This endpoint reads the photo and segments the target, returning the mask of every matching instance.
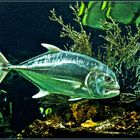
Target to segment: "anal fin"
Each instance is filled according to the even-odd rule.
[[[40,89],[40,91],[36,94],[31,97],[33,98],[40,98],[46,96],[50,94],[48,91]]]

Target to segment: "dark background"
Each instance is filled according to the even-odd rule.
[[[41,2],[43,3],[36,2],[32,3],[32,2],[25,3],[27,2],[22,2],[20,3],[0,3],[0,48],[3,53],[8,54],[12,54],[12,56],[19,60],[20,56],[19,57],[19,53],[26,51],[31,52],[38,54],[41,53],[38,51],[40,51],[44,52],[45,50],[40,45],[41,42],[45,42],[49,43],[56,44],[60,47],[65,41],[64,39],[60,40],[59,36],[59,32],[61,28],[57,23],[53,22],[49,19],[51,9],[55,8],[58,15],[62,15],[67,24],[68,23],[71,22],[72,14],[72,13],[69,8],[68,9],[70,3],[66,2]]]

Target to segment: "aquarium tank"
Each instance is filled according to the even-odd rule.
[[[87,1],[61,2],[53,1],[51,2],[0,2],[0,138],[15,138],[19,139],[26,138],[87,138],[118,137],[133,138],[140,137],[140,45],[140,2],[98,1]]]

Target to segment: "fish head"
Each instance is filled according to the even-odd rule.
[[[105,65],[103,69],[97,68],[89,72],[88,76],[87,74],[86,82],[87,88],[90,95],[95,99],[102,99],[114,97],[118,95],[119,95],[120,91],[119,92],[120,87],[118,83],[117,78],[114,72],[109,68]]]

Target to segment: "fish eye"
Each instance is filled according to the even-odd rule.
[[[105,76],[105,82],[111,82],[111,78],[109,76]]]

